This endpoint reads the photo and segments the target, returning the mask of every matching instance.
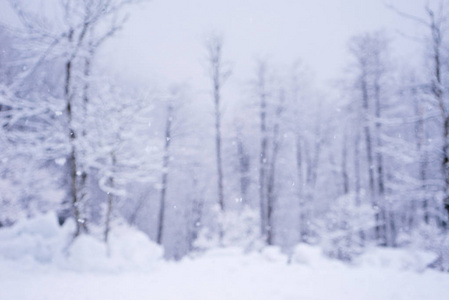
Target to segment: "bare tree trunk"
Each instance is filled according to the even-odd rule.
[[[199,193],[195,193],[194,197],[193,197],[191,214],[192,218],[191,219],[189,239],[188,243],[189,247],[189,250],[193,250],[194,246],[194,242],[198,237],[199,232],[202,226],[201,221],[202,223],[202,216],[203,204],[204,202],[202,198]],[[193,179],[193,185],[195,190],[197,190],[198,186],[198,179],[194,174]]]
[[[158,218],[157,238],[156,240],[158,244],[162,244],[162,240],[164,227],[165,205],[166,201],[166,196],[168,180],[168,171],[170,160],[170,152],[171,134],[171,130],[173,114],[173,108],[172,104],[168,104],[167,111],[167,116],[165,132],[165,136],[164,153],[162,170],[161,189],[160,202]]]
[[[355,134],[354,149],[354,164],[355,194],[355,202],[356,206],[360,206],[361,204],[360,193],[361,189],[360,176],[361,176],[360,169],[360,135],[361,135],[359,131],[358,130]]]
[[[432,86],[432,91],[439,105],[443,126],[442,130],[443,134],[442,139],[443,144],[442,151],[442,159],[441,166],[444,185],[443,189],[444,193],[443,205],[446,212],[446,217],[441,222],[444,228],[448,227],[449,207],[449,133],[449,115],[446,106],[444,96],[442,76],[442,62],[441,53],[443,45],[442,44],[442,38],[441,25],[435,18],[434,12],[429,8],[427,8],[427,12],[431,21],[430,26],[432,39],[433,61],[434,64]]]
[[[300,224],[299,235],[300,241],[305,242],[307,234],[307,221],[306,217],[305,206],[306,202],[304,198],[304,182],[303,169],[302,171],[303,165],[303,161],[301,137],[298,135],[296,139],[296,164],[297,168],[298,188],[298,194],[299,216],[299,220]]]
[[[442,221],[442,225],[444,228],[448,228],[449,208],[449,143],[449,115],[445,110],[444,114],[443,137],[442,170],[444,178],[444,195],[443,204],[446,211],[446,217]]]
[[[273,245],[273,233],[274,225],[272,216],[274,208],[275,200],[275,188],[276,170],[276,166],[277,158],[280,146],[279,135],[280,120],[283,109],[284,101],[284,91],[281,91],[279,98],[279,102],[278,106],[276,110],[276,117],[273,132],[273,139],[271,157],[270,161],[269,172],[267,180],[267,219],[266,240],[268,245]]]
[[[354,181],[355,189],[355,204],[358,208],[362,204],[361,197],[361,181],[360,158],[360,152],[361,132],[357,131],[355,134],[354,147],[354,175],[355,183]],[[364,245],[366,236],[365,231],[361,229],[358,234],[360,238],[360,241],[361,245]]]
[[[321,151],[321,126],[319,118],[317,116],[314,135],[315,140],[311,144],[306,140],[304,140],[302,153],[304,158],[305,168],[305,181],[303,185],[304,190],[302,204],[302,211],[300,215],[302,219],[301,223],[302,223],[301,235],[303,240],[306,240],[310,232],[309,220],[312,218],[312,205],[315,197],[317,177],[318,173]]]
[[[85,120],[88,115],[89,94],[89,90],[90,86],[89,83],[92,64],[92,60],[95,53],[91,48],[88,54],[84,61],[84,69],[83,76],[84,74],[83,85],[83,101],[82,105],[83,109],[83,116]],[[88,171],[88,167],[81,164],[77,166],[81,171],[81,175],[80,177],[78,190],[79,196],[79,203],[85,203],[88,194],[87,187]],[[81,129],[83,139],[87,133],[85,125]],[[83,213],[88,216],[88,212],[86,210],[88,206],[85,204]]]
[[[314,148],[313,164],[312,173],[312,179],[311,184],[312,182],[313,191],[315,192],[316,183],[317,183],[319,165],[320,161],[322,143],[321,130],[321,120],[317,120],[316,131],[315,130],[316,138]],[[314,199],[315,195],[315,193],[313,193],[312,201]]]
[[[378,241],[382,238],[381,217],[378,200],[376,195],[374,173],[375,168],[373,158],[373,150],[372,139],[370,125],[371,124],[369,108],[368,83],[367,80],[367,64],[365,60],[365,64],[362,64],[361,88],[362,94],[362,102],[364,114],[364,130],[365,144],[366,148],[368,177],[369,185],[369,189],[372,206],[376,211],[375,216],[376,225],[375,228],[375,236]]]
[[[267,181],[267,204],[266,237],[266,241],[268,245],[273,245],[273,222],[272,218],[275,200],[275,195],[274,191],[275,187],[276,163],[277,156],[279,149],[279,142],[277,141],[273,143],[273,149]]]
[[[78,172],[80,168],[77,155],[78,153],[75,142],[77,138],[73,123],[73,104],[72,102],[74,94],[71,90],[73,66],[73,62],[82,44],[90,24],[89,22],[85,22],[77,39],[75,47],[72,53],[66,63],[65,70],[64,97],[66,101],[66,112],[68,117],[69,135],[71,149],[70,162],[71,192],[72,204],[72,208],[75,219],[76,225],[75,238],[82,232],[87,232],[87,220],[82,216],[81,207],[84,196],[80,194],[80,189],[83,190],[86,180],[86,176],[81,176],[81,182],[78,182]],[[71,28],[67,37],[70,44],[74,43],[73,42],[75,32],[73,28]]]
[[[384,195],[385,190],[384,183],[384,169],[383,165],[382,144],[382,131],[380,117],[381,119],[381,112],[380,85],[378,81],[380,79],[376,79],[375,88],[375,107],[376,127],[375,125],[376,130],[377,148],[376,152],[377,170],[377,174],[378,194],[381,199]]]
[[[426,224],[429,224],[429,215],[427,190],[427,183],[426,185],[427,176],[426,172],[427,168],[427,154],[424,148],[425,134],[423,114],[423,107],[420,100],[417,95],[416,89],[412,89],[412,93],[414,100],[415,115],[418,120],[415,125],[416,143],[417,150],[419,158],[419,166],[418,175],[421,182],[422,199],[418,199],[423,202],[421,203],[423,212],[423,219]],[[414,219],[409,222],[414,224]]]
[[[362,96],[362,100],[365,119],[364,122],[364,131],[366,151],[368,167],[368,175],[370,195],[374,206],[378,206],[375,199],[374,176],[373,154],[372,147],[372,142],[370,124],[369,102],[368,89],[368,85],[366,76],[366,71],[364,68],[361,80]],[[367,67],[363,66],[365,68]]]
[[[250,168],[250,158],[245,148],[245,146],[241,136],[239,135],[242,133],[238,133],[237,142],[237,150],[239,163],[240,183],[240,192],[242,204],[247,204],[248,200],[247,197],[247,193],[250,182],[249,174]]]
[[[346,132],[343,133],[342,150],[341,170],[342,175],[343,185],[343,193],[348,195],[349,191],[349,179],[347,167],[347,136]]]
[[[76,224],[75,237],[82,233],[86,231],[85,223],[85,219],[81,215],[81,209],[80,205],[78,189],[77,170],[78,167],[77,162],[77,152],[75,143],[76,139],[76,135],[73,126],[73,111],[71,87],[72,73],[72,57],[65,63],[65,72],[64,93],[64,97],[66,101],[66,112],[68,120],[69,132],[70,148],[71,146],[70,155],[70,170],[71,192],[72,204],[71,202],[72,209]],[[73,30],[71,30],[68,37],[70,43],[73,39]]]
[[[145,200],[142,196],[138,201],[136,206],[129,218],[129,224],[131,225],[135,225],[137,220],[138,215],[142,208],[143,208]]]
[[[215,35],[211,35],[206,45],[207,46],[210,71],[213,87],[214,108],[215,126],[215,136],[216,156],[217,174],[218,202],[222,213],[225,209],[224,197],[223,176],[222,149],[221,120],[221,88],[224,82],[230,74],[230,72],[224,69],[222,58],[223,38],[219,35]]]
[[[223,84],[230,74],[230,71],[225,69],[222,59],[223,37],[217,34],[213,34],[209,38],[206,43],[208,54],[209,71],[212,81],[213,91],[215,126],[215,139],[217,176],[218,202],[221,214],[225,212],[224,189],[224,177],[223,172],[222,151],[221,114],[221,89]],[[220,245],[223,239],[224,233],[223,224],[220,224],[219,233]]]
[[[224,211],[224,204],[223,181],[222,157],[221,133],[221,123],[220,100],[220,93],[219,95],[220,86],[218,82],[214,86],[215,111],[215,118],[216,124],[215,122],[216,136],[216,158],[217,164],[218,186],[218,197],[221,211]]]
[[[115,196],[112,192],[108,192],[108,197],[107,208],[105,226],[104,236],[104,240],[107,244],[109,238],[109,234],[111,229],[111,223]],[[116,164],[116,157],[114,153],[111,153],[111,158],[113,173],[111,174],[114,174],[114,168]],[[111,175],[109,179],[109,183],[111,188],[114,188],[115,183],[114,182],[114,175]]]
[[[321,152],[321,146],[322,141],[321,132],[321,121],[317,114],[317,119],[316,119],[314,136],[315,138],[313,145],[313,151],[308,146],[306,149],[306,158],[307,164],[306,183],[308,188],[307,197],[307,201],[310,202],[314,200],[315,194],[315,189],[317,180],[318,170]]]
[[[303,183],[303,173],[302,166],[303,168],[302,154],[301,137],[298,135],[296,138],[296,166],[297,170],[298,188],[298,195],[301,199],[302,195],[302,189],[301,187]]]
[[[395,244],[395,238],[396,234],[394,231],[396,227],[393,223],[396,219],[390,217],[390,213],[385,203],[384,170],[382,148],[382,125],[380,120],[381,116],[381,96],[380,79],[381,75],[380,67],[381,69],[379,54],[380,56],[380,50],[376,48],[374,56],[376,71],[374,75],[374,111],[376,120],[375,123],[376,147],[376,161],[377,173],[376,171],[377,179],[377,187],[376,196],[377,206],[379,210],[378,219],[379,227],[382,232],[381,234],[383,237],[385,245],[392,246]]]
[[[300,89],[298,83],[298,73],[296,73],[297,64],[294,68],[294,72],[292,78],[293,82],[293,86],[292,91],[293,101],[295,105],[294,110],[295,117],[297,124],[295,124],[296,133],[295,144],[295,152],[297,181],[296,185],[297,189],[297,193],[299,214],[299,241],[304,242],[306,241],[307,229],[307,224],[305,208],[304,189],[305,184],[304,180],[303,169],[304,165],[303,156],[303,145],[300,122],[301,117],[300,112],[300,104],[299,93]]]
[[[267,107],[266,98],[266,62],[259,62],[258,69],[258,87],[257,85],[259,96],[260,129],[261,143],[260,147],[259,164],[259,184],[260,204],[261,226],[261,232],[262,236],[266,239],[267,235],[267,229],[268,225],[267,220],[267,209],[266,180],[266,171],[268,159],[267,158],[267,150],[268,142],[266,118],[266,105]]]

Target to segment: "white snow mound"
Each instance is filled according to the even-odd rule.
[[[292,252],[291,257],[291,262],[293,263],[307,265],[313,267],[320,267],[324,264],[328,264],[332,262],[336,262],[337,261],[332,261],[328,258],[324,256],[321,248],[317,246],[313,246],[305,243],[302,243],[295,246]]]
[[[29,260],[41,263],[49,263],[53,261],[58,253],[62,253],[64,246],[67,242],[68,237],[73,228],[73,223],[67,222],[65,226],[59,227],[55,213],[46,213],[48,214],[38,216],[34,218],[20,222],[11,227],[0,229],[0,259],[9,260]]]
[[[357,258],[355,262],[358,265],[365,267],[388,268],[399,270],[409,270],[421,272],[425,270],[431,262],[432,263],[437,258],[435,254],[431,252],[422,251],[411,249],[403,249],[381,248],[374,248],[369,250],[364,254]]]
[[[51,212],[31,219],[21,221],[11,227],[0,229],[0,260],[9,261],[17,261],[23,264],[30,264],[51,265],[63,269],[77,271],[103,271],[110,272],[126,270],[145,270],[150,268],[163,257],[163,250],[149,239],[144,233],[125,225],[113,229],[110,234],[110,240],[108,244],[90,235],[82,235],[73,240],[73,234],[75,227],[73,220],[67,220],[63,226],[59,226],[55,212]]]

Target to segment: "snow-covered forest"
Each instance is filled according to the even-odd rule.
[[[385,29],[354,33],[345,43],[343,67],[337,76],[323,82],[313,74],[313,65],[301,57],[288,61],[262,49],[244,64],[250,67],[241,76],[229,50],[246,45],[233,45],[227,30],[203,28],[197,41],[197,67],[202,76],[200,81],[163,77],[152,80],[137,80],[112,67],[115,63],[110,57],[134,13],[141,9],[157,9],[150,0],[48,0],[44,1],[0,0],[0,10],[6,12],[0,20],[0,263],[14,274],[24,259],[36,261],[34,272],[46,265],[57,265],[65,269],[83,269],[82,264],[101,265],[101,270],[152,269],[156,260],[184,261],[178,270],[188,278],[195,267],[199,277],[214,270],[207,267],[220,257],[227,257],[222,269],[237,271],[241,264],[230,258],[247,253],[246,263],[255,267],[269,261],[284,264],[318,261],[314,266],[319,270],[329,268],[332,278],[351,272],[344,268],[348,265],[392,261],[409,270],[432,272],[424,281],[415,279],[417,292],[421,284],[449,284],[449,239],[449,3],[445,1],[423,1],[418,12],[391,1],[382,8],[413,30],[408,33]],[[431,293],[415,299],[442,299],[437,285]],[[313,296],[313,287],[319,289],[321,281],[318,276],[304,299],[322,299]],[[272,299],[300,299],[287,289],[284,296],[270,293]],[[361,271],[350,275],[376,281],[383,273],[371,277]],[[404,40],[414,47],[411,54],[400,47]],[[393,296],[380,293],[372,299],[388,299]],[[201,256],[199,265],[184,259]],[[106,267],[108,258],[116,257],[115,265]],[[361,294],[350,294],[355,299],[370,299]],[[288,271],[289,281],[295,276],[307,276]],[[168,279],[175,270],[160,272]],[[223,296],[228,299],[240,299],[234,293]],[[283,272],[275,269],[272,274],[281,278]],[[257,276],[256,283],[263,286],[264,280]],[[100,294],[95,299],[113,299]],[[6,300],[16,295],[5,293]],[[249,280],[243,271],[241,280]],[[256,300],[268,296],[260,293]]]

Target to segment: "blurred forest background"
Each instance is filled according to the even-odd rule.
[[[207,96],[201,95],[187,83],[166,82],[164,86],[135,82],[123,76],[106,72],[97,63],[99,52],[126,24],[129,7],[142,5],[139,0],[56,0],[50,11],[18,0],[9,0],[18,24],[0,24],[0,226],[10,226],[20,219],[53,210],[57,211],[62,224],[68,217],[76,220],[76,235],[90,234],[107,242],[109,233],[120,221],[134,225],[164,247],[166,258],[179,259],[190,252],[220,246],[239,246],[253,250],[268,245],[278,245],[288,253],[297,243],[320,245],[328,256],[350,261],[370,246],[395,247],[414,247],[434,251],[439,257],[433,267],[449,270],[449,241],[447,237],[449,206],[449,2],[436,1],[424,6],[420,15],[407,14],[407,7],[387,7],[405,21],[422,27],[422,34],[402,33],[415,41],[421,50],[407,64],[393,49],[395,36],[385,31],[361,33],[347,41],[348,65],[325,92],[314,83],[306,62],[294,61],[279,66],[269,58],[254,59],[253,75],[241,84],[239,92],[232,101],[226,93],[227,83],[235,74],[233,65],[227,56],[227,39],[222,33],[210,32],[204,40],[201,65],[208,81]]]

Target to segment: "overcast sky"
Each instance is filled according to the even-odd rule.
[[[386,1],[403,10],[415,14],[422,14],[426,0],[222,0],[153,0],[132,9],[129,20],[122,31],[105,48],[101,58],[102,64],[131,79],[146,82],[156,81],[160,84],[169,84],[175,82],[186,82],[199,90],[205,83],[205,71],[201,61],[205,58],[204,39],[212,30],[223,32],[225,39],[224,57],[233,65],[232,85],[247,80],[253,75],[255,59],[260,57],[269,58],[273,63],[285,66],[299,59],[312,71],[310,76],[322,84],[339,76],[348,62],[347,43],[350,37],[361,32],[383,29],[395,40],[395,48],[405,58],[413,49],[413,42],[397,34],[398,30],[412,35],[417,29],[417,25],[400,17],[385,6]],[[6,0],[0,0],[0,18],[6,18]],[[35,0],[33,4],[40,3],[40,8],[55,0]]]
[[[222,1],[200,0],[154,0],[135,10],[125,28],[113,42],[114,46],[109,52],[121,72],[147,80],[158,78],[164,81],[186,81],[194,84],[204,80],[205,73],[200,61],[204,58],[203,40],[209,31],[214,30],[221,31],[225,37],[224,57],[233,64],[234,80],[244,80],[253,73],[255,57],[267,57],[274,62],[285,65],[300,58],[313,72],[316,79],[321,82],[337,77],[342,71],[348,59],[347,48],[348,39],[355,34],[371,30],[383,29],[389,33],[406,54],[412,42],[396,34],[398,30],[412,34],[416,29],[417,25],[398,16],[386,7],[384,0],[230,0]],[[408,12],[418,14],[422,13],[425,2],[420,0],[393,0],[389,2]]]

